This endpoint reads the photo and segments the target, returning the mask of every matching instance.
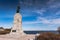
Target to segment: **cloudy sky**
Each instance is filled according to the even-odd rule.
[[[22,24],[23,30],[57,30],[57,29],[60,25],[60,0],[20,0],[20,4],[21,10],[20,8],[20,13],[22,16]],[[16,9],[18,2],[18,0],[0,0],[0,27],[10,28],[13,27],[13,18],[16,13]]]

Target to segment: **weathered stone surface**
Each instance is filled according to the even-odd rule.
[[[24,35],[25,34],[22,29],[22,16],[18,13],[16,13],[14,17],[14,25],[13,26],[10,34],[13,35],[19,35],[17,36],[21,35]],[[12,32],[13,30],[17,32]]]

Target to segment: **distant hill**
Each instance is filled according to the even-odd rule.
[[[0,28],[0,35],[5,34],[6,34],[10,33],[11,29],[5,29],[1,27]]]

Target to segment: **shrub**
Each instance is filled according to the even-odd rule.
[[[56,34],[48,32],[49,33],[41,33],[38,37],[37,35],[36,40],[60,40],[60,34]]]

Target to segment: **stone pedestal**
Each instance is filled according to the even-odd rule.
[[[22,16],[18,13],[16,13],[14,17],[14,24],[12,28],[10,33],[11,35],[15,35],[19,36],[20,35],[21,36],[25,34],[22,29]]]

